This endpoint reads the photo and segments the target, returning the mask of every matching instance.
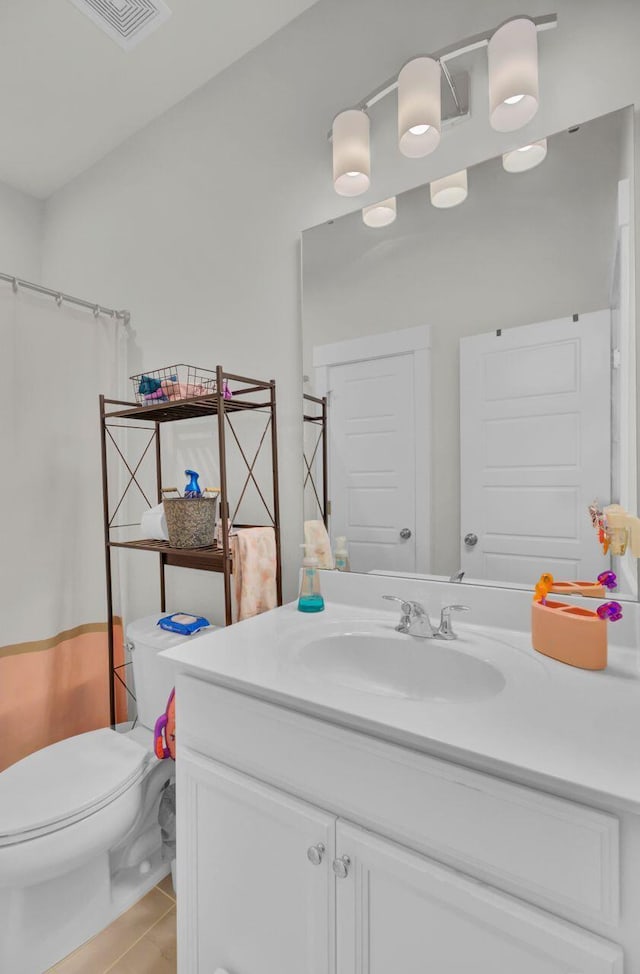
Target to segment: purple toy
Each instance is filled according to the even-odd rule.
[[[610,590],[617,588],[617,575],[612,571],[607,570],[599,574],[597,578],[598,582],[604,587]]]
[[[619,621],[623,616],[621,604],[615,601],[611,601],[601,605],[595,610],[600,619],[611,622]]]

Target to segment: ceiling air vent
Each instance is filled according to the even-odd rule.
[[[74,5],[85,14],[124,49],[130,49],[141,41],[171,16],[171,12],[162,0],[70,0]]]

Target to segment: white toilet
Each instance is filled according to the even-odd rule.
[[[169,864],[162,860],[158,808],[161,792],[174,773],[174,762],[154,757],[153,729],[157,717],[163,712],[176,677],[171,662],[156,659],[159,652],[200,634],[189,637],[174,635],[157,628],[157,615],[132,623],[127,629],[132,655],[139,719],[134,729],[123,734],[104,728],[58,742],[24,758],[0,774],[0,971],[9,974],[40,974],[110,923],[168,873]]]

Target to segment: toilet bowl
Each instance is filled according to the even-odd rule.
[[[126,631],[131,646],[138,707],[138,724],[125,734],[106,727],[60,741],[26,757],[0,774],[0,971],[15,974],[40,974],[105,927],[169,872],[169,862],[163,861],[158,814],[160,795],[174,775],[174,762],[154,757],[153,725],[163,710],[176,677],[171,662],[157,659],[158,653],[186,639],[157,629],[157,615],[131,624]]]

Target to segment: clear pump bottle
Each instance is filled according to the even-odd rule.
[[[340,536],[336,538],[335,562],[335,566],[338,571],[346,572],[350,571],[350,564],[347,543],[347,538],[344,536]]]
[[[324,607],[324,600],[320,588],[318,560],[312,553],[312,546],[302,545],[305,550],[301,583],[297,610],[309,613],[322,611]]]

